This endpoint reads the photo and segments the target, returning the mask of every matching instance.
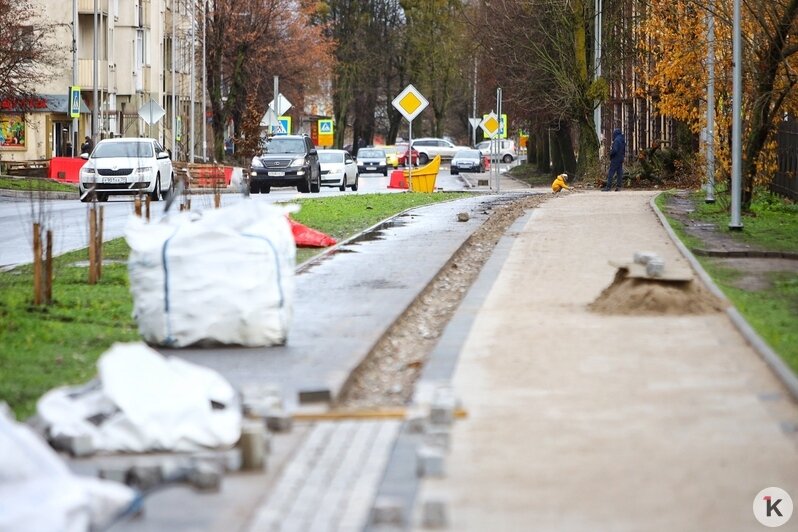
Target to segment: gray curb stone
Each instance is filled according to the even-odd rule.
[[[749,344],[763,359],[792,395],[794,399],[798,401],[798,378],[775,351],[761,338],[733,305],[729,301],[690,250],[681,242],[665,216],[659,209],[656,204],[657,195],[650,200],[650,205],[673,242],[682,254],[688,261],[711,292],[729,304],[725,311],[733,323]]]

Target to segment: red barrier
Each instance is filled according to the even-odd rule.
[[[403,170],[395,170],[391,172],[391,178],[389,183],[388,188],[405,189],[409,189],[405,175]]]
[[[289,217],[288,219],[290,224],[295,241],[296,247],[328,247],[336,244],[336,240],[332,237],[314,229],[308,227],[295,221]]]
[[[48,178],[68,183],[78,183],[80,170],[87,161],[81,158],[73,157],[55,157],[50,160]]]

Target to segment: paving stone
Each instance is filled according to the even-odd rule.
[[[372,516],[371,523],[374,525],[391,525],[404,526],[404,518],[403,503],[402,499],[397,497],[381,496],[376,499],[372,511]]]
[[[265,418],[268,429],[274,432],[287,432],[291,430],[293,426],[293,419],[291,415],[283,411],[270,411]]]
[[[417,475],[420,477],[442,477],[445,475],[444,460],[444,454],[440,449],[427,446],[421,446],[417,452]]]
[[[240,450],[240,467],[245,470],[264,470],[266,463],[266,428],[262,422],[258,421],[247,421],[242,424],[239,446]]]
[[[218,492],[221,488],[223,473],[220,465],[210,462],[198,462],[189,470],[187,479],[192,486],[199,491],[208,492]]]
[[[447,513],[447,506],[445,501],[438,499],[429,499],[422,502],[422,526],[426,528],[432,528],[437,529],[446,528],[448,524]]]

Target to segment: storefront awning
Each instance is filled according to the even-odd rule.
[[[0,112],[47,112],[68,114],[69,110],[68,108],[69,98],[67,94],[44,94],[21,98],[6,98],[0,100]],[[88,114],[91,112],[82,99],[80,105],[80,114]]]

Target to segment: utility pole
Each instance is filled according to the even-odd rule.
[[[732,117],[733,122],[732,135],[732,164],[731,187],[731,218],[728,229],[735,231],[741,231],[743,227],[741,219],[741,167],[742,163],[741,150],[741,116],[742,82],[742,57],[740,0],[734,0],[733,29],[733,94]]]
[[[98,34],[98,0],[94,0],[93,9],[93,95],[92,118],[92,132],[91,137],[95,145],[97,141],[99,110],[99,102],[98,89],[99,81]]]
[[[714,126],[715,104],[715,73],[714,69],[715,63],[715,52],[714,48],[715,42],[714,19],[714,0],[708,0],[707,29],[708,56],[707,57],[708,80],[707,93],[707,124],[706,128],[707,184],[705,202],[710,204],[715,202],[715,192],[714,175],[715,171],[714,148]]]
[[[194,164],[195,144],[195,112],[196,78],[195,74],[196,54],[196,46],[195,31],[196,23],[195,10],[196,0],[191,0],[191,29],[190,33],[191,43],[190,87],[190,111],[189,142],[190,146],[189,161]]]
[[[478,84],[477,75],[477,58],[475,54],[474,61],[474,73],[473,88],[472,111],[472,116],[475,120],[477,117],[477,82]],[[476,146],[476,136],[478,125],[471,123],[472,131],[472,146]]]
[[[203,2],[202,31],[202,132],[203,144],[202,151],[203,161],[207,163],[208,162],[207,153],[207,119],[206,115],[207,111],[207,105],[206,90],[207,86],[206,71],[206,31],[207,17],[206,4]]]
[[[177,157],[178,153],[176,142],[177,114],[176,74],[176,42],[177,38],[176,29],[176,17],[177,11],[175,8],[177,4],[177,0],[172,0],[171,9],[171,32],[172,36],[171,43],[171,79],[172,101],[171,132],[171,143],[173,152],[172,157]]]
[[[78,86],[78,73],[79,69],[78,58],[77,31],[78,33],[78,13],[77,0],[72,0],[72,53],[73,57],[72,78],[72,86]],[[78,152],[80,146],[78,133],[79,121],[78,117],[72,118],[72,154],[69,156],[75,156]]]
[[[594,80],[598,80],[602,75],[601,62],[602,32],[602,0],[595,0],[594,31]],[[594,121],[599,147],[599,155],[601,155],[603,149],[602,140],[602,117],[600,101],[598,101],[594,110]]]

